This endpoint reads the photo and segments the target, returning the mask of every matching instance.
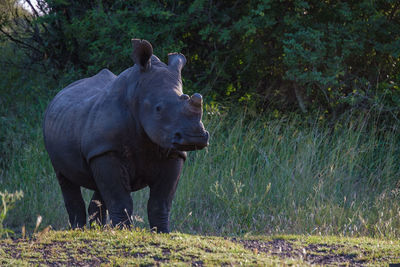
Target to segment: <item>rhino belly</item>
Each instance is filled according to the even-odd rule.
[[[89,189],[96,190],[96,186],[94,181],[91,175],[89,168],[87,164],[80,154],[77,148],[68,144],[60,142],[50,142],[45,146],[49,147],[48,152],[53,166],[56,173],[60,172],[62,175],[75,184]]]

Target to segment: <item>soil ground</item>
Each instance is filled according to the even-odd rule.
[[[140,265],[144,266],[175,265],[209,266],[216,265],[265,265],[269,266],[284,265],[300,266],[309,265],[350,266],[387,266],[391,263],[400,263],[400,241],[365,238],[349,238],[310,236],[259,236],[230,238],[226,237],[201,236],[173,233],[169,235],[163,234],[156,234],[141,230],[134,231],[122,230],[50,231],[46,230],[28,239],[0,239],[0,266],[29,266],[33,265],[54,266],[111,266]]]

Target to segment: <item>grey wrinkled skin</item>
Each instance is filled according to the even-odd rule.
[[[202,95],[196,94],[191,97],[182,93],[181,70],[187,60],[183,55],[175,53],[169,55],[168,66],[152,54],[152,47],[147,41],[132,39],[134,65],[117,76],[105,69],[92,77],[76,81],[59,92],[49,105],[46,111],[43,126],[45,144],[61,188],[70,223],[72,228],[80,228],[86,225],[86,210],[80,187],[91,189],[94,193],[88,209],[90,222],[106,223],[106,211],[107,209],[113,226],[130,226],[133,205],[130,193],[149,186],[150,192],[147,209],[151,228],[156,228],[158,232],[169,232],[169,213],[187,151],[201,149],[208,145],[209,135],[201,122],[202,110]]]

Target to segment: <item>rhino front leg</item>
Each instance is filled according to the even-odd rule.
[[[150,197],[148,201],[147,212],[148,210],[148,217],[151,229],[155,229],[159,233],[170,233],[169,219],[170,211],[173,198],[175,194],[184,161],[183,159],[178,157],[178,158],[171,159],[165,162],[160,165],[161,171],[160,177],[157,178],[155,182],[150,185]]]
[[[89,226],[91,226],[94,222],[99,224],[100,225],[105,225],[107,220],[107,215],[105,202],[103,200],[99,192],[95,191],[90,202],[88,210],[89,222]]]
[[[56,172],[57,177],[61,188],[64,201],[69,217],[69,222],[72,229],[83,228],[86,224],[86,214],[85,205],[84,201],[82,197],[80,186],[74,184],[63,175],[59,172]]]
[[[126,174],[125,170],[118,156],[114,153],[107,153],[107,154],[97,157],[91,160],[90,164],[93,176],[100,194],[109,213],[110,220],[113,226],[130,226],[131,222],[130,218],[133,210],[133,205],[130,193],[124,185],[123,180],[127,178],[122,176]]]

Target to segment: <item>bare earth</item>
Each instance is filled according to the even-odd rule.
[[[277,236],[273,237],[261,236],[235,238],[208,236],[201,236],[173,233],[169,235],[163,234],[155,234],[141,230],[134,231],[122,230],[86,230],[84,231],[48,231],[44,233],[40,233],[29,239],[0,239],[0,266],[29,266],[33,265],[48,266],[121,266],[132,265],[149,266],[172,265],[212,266],[217,265],[260,265],[264,266],[289,265],[299,266],[310,265],[349,266],[387,266],[391,263],[400,263],[400,241],[372,239],[368,238],[349,238],[310,236]]]

